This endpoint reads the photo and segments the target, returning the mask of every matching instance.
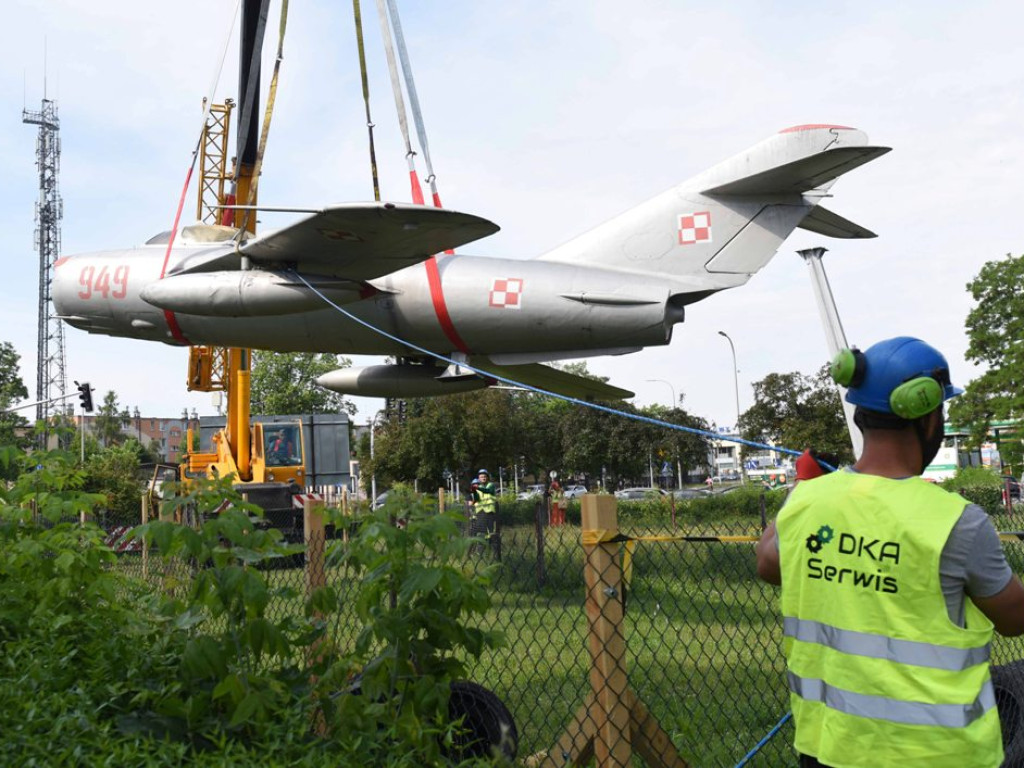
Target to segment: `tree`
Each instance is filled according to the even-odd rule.
[[[374,458],[370,461],[368,444],[359,446],[360,459],[363,475],[376,474],[377,480],[386,484],[399,480],[420,479],[442,484],[445,469],[467,477],[481,467],[488,467],[494,473],[506,457],[514,453],[512,425],[514,421],[510,392],[501,390],[486,390],[444,397],[412,399],[408,401],[406,419],[390,418],[377,428],[375,435]]]
[[[352,416],[356,410],[355,405],[339,394],[318,386],[315,382],[316,378],[333,370],[351,366],[351,360],[326,353],[278,353],[266,351],[253,352],[251,379],[251,408],[254,413],[268,414],[347,413]]]
[[[950,407],[950,421],[969,430],[972,443],[976,445],[985,440],[992,422],[996,420],[1017,420],[1024,417],[1024,306],[1024,295],[1020,290],[1024,275],[1024,256],[1015,257],[1008,254],[1004,259],[987,262],[967,287],[976,303],[964,322],[969,341],[965,359],[988,367],[981,376],[967,383],[965,395],[953,401]]]
[[[820,451],[836,453],[844,463],[853,460],[851,443],[838,391],[831,379],[827,364],[812,377],[797,372],[787,373],[773,373],[753,384],[755,404],[742,414],[739,420],[740,435],[748,440],[770,443],[795,450],[810,448]]]
[[[9,412],[5,410],[21,400],[27,399],[28,392],[20,376],[19,369],[20,357],[10,342],[1,342],[0,347],[0,445],[15,445],[22,448],[27,447],[31,439],[27,434],[28,422],[19,412]]]
[[[97,437],[104,446],[120,445],[125,439],[125,435],[123,431],[124,426],[131,422],[131,415],[127,409],[120,410],[115,391],[108,391],[104,397],[103,403],[97,411],[94,422]]]
[[[120,445],[113,444],[88,456],[85,467],[85,479],[83,490],[102,496],[101,513],[109,524],[134,525],[140,520],[141,498],[144,484],[140,476],[140,444],[132,437]]]

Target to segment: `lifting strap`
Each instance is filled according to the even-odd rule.
[[[406,151],[406,157],[408,165],[413,203],[419,205],[425,204],[414,161],[416,152],[412,149],[401,83],[397,68],[388,18],[388,14],[383,0],[376,0],[383,43],[385,50],[399,124]]]
[[[420,147],[423,153],[427,174],[427,181],[431,190],[433,205],[438,208],[442,207],[431,159],[425,126],[416,89],[410,60],[405,42],[398,10],[396,0],[387,0],[389,10],[400,61],[416,128]],[[444,252],[450,255],[454,253],[454,249],[448,249]]]
[[[353,0],[353,8],[363,96],[365,108],[366,121],[369,137],[369,149],[372,179],[375,201],[380,202],[381,198],[375,151],[374,134],[374,124],[371,118],[371,113],[365,51],[363,36],[360,6],[359,0]]]
[[[279,39],[272,77],[270,85],[258,149],[253,171],[253,175],[249,190],[248,206],[252,206],[257,198],[257,194],[261,168],[267,144],[276,97],[281,63],[283,59],[283,46],[286,29],[289,0],[282,0],[279,27]],[[246,230],[247,218],[255,213],[251,207],[246,210],[246,221],[239,230],[239,239]],[[254,56],[258,55],[259,48],[254,48]]]
[[[225,45],[219,64],[216,69],[208,95],[205,100],[200,129],[178,203],[160,272],[160,280],[165,277],[188,190],[202,144],[205,129],[212,106],[214,93],[223,68],[234,23],[239,11],[240,3],[238,3],[228,33],[228,41]],[[188,345],[189,341],[182,333],[173,312],[164,309],[165,319],[172,336],[178,343]]]
[[[430,186],[435,207],[442,207],[436,184],[436,178],[433,169],[426,132],[408,53],[397,7],[396,0],[387,0],[396,44],[416,129],[428,176],[426,180]]]

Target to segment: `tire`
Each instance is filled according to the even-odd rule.
[[[1001,768],[1024,768],[1024,661],[1016,661],[1009,664],[991,667],[991,674],[1000,721],[1005,756]]]
[[[511,714],[503,702],[492,692],[478,684],[468,681],[453,681],[451,685],[449,704],[449,716],[454,720],[462,719],[462,730],[451,747],[446,750],[446,757],[461,761],[471,758],[487,758],[499,754],[510,762],[514,760],[518,749],[518,733]]]
[[[490,758],[500,754],[509,764],[514,760],[518,750],[518,732],[511,714],[503,702],[492,692],[480,685],[469,681],[452,681],[450,685],[449,716],[452,721],[462,720],[462,724],[459,732],[451,745],[441,749],[447,758],[460,762],[472,758]],[[334,693],[332,698],[344,695],[362,695],[361,674],[354,677],[348,689]]]

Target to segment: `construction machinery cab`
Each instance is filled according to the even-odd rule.
[[[253,482],[293,482],[300,486],[304,486],[304,447],[302,431],[300,422],[288,423],[267,423],[255,422],[253,426],[253,459],[252,464]]]

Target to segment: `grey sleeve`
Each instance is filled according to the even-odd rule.
[[[950,535],[943,550],[940,563],[940,577],[948,606],[952,600],[955,606],[955,593],[961,591],[972,597],[984,598],[993,596],[1002,590],[1010,580],[1012,572],[1006,560],[998,534],[987,514],[978,505],[968,504]]]
[[[973,510],[971,516],[981,519],[973,539],[973,544],[968,559],[966,593],[973,597],[984,598],[994,596],[1004,589],[1013,575],[1004,553],[998,534],[988,515],[978,506],[971,504],[965,510],[964,517],[969,509]]]

